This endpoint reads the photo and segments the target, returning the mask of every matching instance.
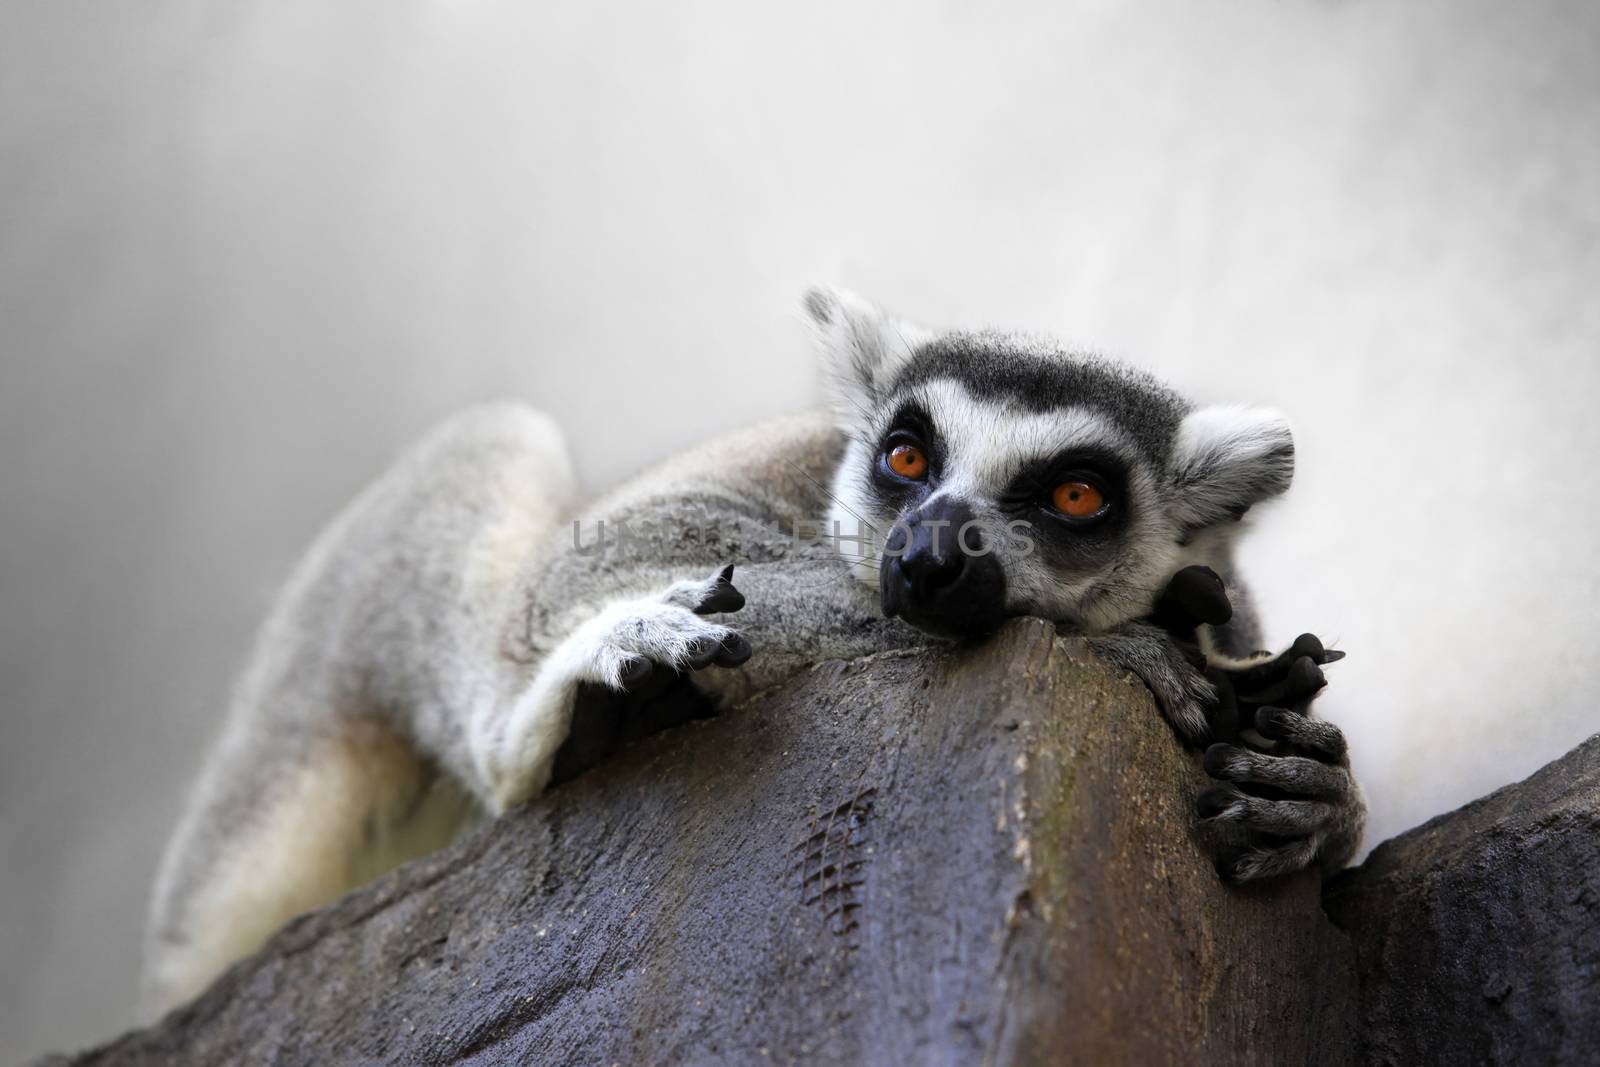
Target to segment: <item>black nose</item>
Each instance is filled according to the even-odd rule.
[[[913,600],[931,600],[942,596],[945,590],[957,583],[964,572],[967,558],[952,542],[957,531],[924,523],[917,526],[911,533],[909,547],[899,560],[899,570],[908,584]]]
[[[910,515],[890,531],[880,572],[881,605],[885,615],[897,615],[926,632],[949,637],[981,636],[995,629],[1004,618],[1005,581],[1003,568],[987,545],[970,506],[960,500],[938,499]]]

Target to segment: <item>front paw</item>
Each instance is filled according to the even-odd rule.
[[[1240,660],[1212,652],[1205,627],[1224,625],[1234,614],[1223,582],[1211,568],[1194,564],[1175,573],[1156,600],[1149,622],[1166,633],[1196,669],[1201,670],[1215,691],[1213,697],[1200,707],[1185,707],[1181,718],[1168,712],[1188,740],[1234,741],[1250,727],[1259,708],[1276,705],[1303,712],[1326,683],[1321,668],[1345,657],[1342,651],[1326,648],[1314,634],[1301,634],[1284,652],[1276,656],[1263,652]],[[1205,730],[1184,729],[1182,723],[1204,718]],[[1165,708],[1169,699],[1152,683]]]
[[[702,616],[741,610],[745,598],[732,583],[734,566],[729,565],[707,580],[677,583],[666,592],[659,605],[646,606],[611,627],[604,638],[608,656],[620,657],[621,669],[613,683],[609,677],[579,682],[569,732],[554,756],[549,784],[555,785],[577,776],[633,742],[673,726],[715,713],[714,702],[687,677],[710,666],[738,667],[748,660],[753,652],[746,638],[730,628],[705,621]],[[681,630],[684,640],[672,641],[662,636],[662,630]]]
[[[659,596],[614,603],[575,629],[539,665],[532,682],[507,706],[490,704],[474,725],[473,746],[487,806],[497,813],[530,797],[546,786],[574,776],[630,742],[662,728],[709,713],[711,703],[690,680],[693,674],[712,666],[738,667],[753,655],[749,642],[730,626],[710,620],[709,615],[740,610],[745,600],[732,583],[733,568],[729,565],[707,579],[676,583]]]
[[[1301,634],[1281,655],[1261,653],[1247,660],[1235,661],[1219,660],[1208,663],[1205,674],[1217,689],[1217,699],[1206,711],[1211,740],[1234,741],[1253,727],[1258,713],[1264,708],[1282,708],[1307,715],[1311,703],[1327,684],[1322,667],[1344,658],[1344,652],[1325,648],[1315,634]]]
[[[1366,812],[1362,795],[1348,767],[1346,741],[1337,726],[1285,708],[1266,706],[1255,711],[1253,726],[1262,743],[1249,745],[1213,744],[1203,759],[1206,772],[1222,783],[1202,793],[1196,802],[1202,826],[1214,840],[1219,874],[1227,881],[1239,883],[1292,873],[1316,864],[1331,872],[1349,860],[1359,842]]]
[[[753,653],[749,642],[732,627],[706,619],[707,615],[737,611],[744,606],[744,597],[732,583],[734,566],[728,565],[706,580],[675,583],[658,600],[634,601],[613,606],[582,627],[569,641],[579,681],[593,683],[621,693],[648,694],[680,676],[712,666],[736,667],[747,661]]]

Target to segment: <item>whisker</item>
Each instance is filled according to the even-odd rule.
[[[790,465],[793,470],[809,482],[825,497],[848,513],[864,526],[875,531],[877,529],[875,525],[867,520],[837,497],[796,463],[784,456],[784,461]]]

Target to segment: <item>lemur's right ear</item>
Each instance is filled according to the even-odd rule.
[[[1208,407],[1190,412],[1180,424],[1170,468],[1175,516],[1187,533],[1243,517],[1252,505],[1285,492],[1293,479],[1294,445],[1290,424],[1284,416],[1272,410],[1237,407]]]
[[[917,349],[932,338],[932,333],[894,318],[850,292],[816,287],[806,292],[802,303],[815,331],[824,359],[825,370],[842,419],[854,422],[878,403],[882,390]]]

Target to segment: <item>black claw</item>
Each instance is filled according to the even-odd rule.
[[[711,665],[720,650],[720,644],[715,640],[708,638],[700,638],[693,643],[685,657],[684,666],[690,670],[699,670]]]
[[[1224,786],[1208,788],[1198,796],[1196,803],[1197,811],[1201,819],[1211,819],[1221,814],[1231,806],[1237,796],[1233,790]]]
[[[1326,685],[1326,678],[1318,665],[1310,656],[1298,658],[1290,668],[1287,681],[1288,690],[1296,699],[1310,695],[1318,691]]]
[[[735,569],[733,564],[728,564],[719,571],[717,578],[710,591],[698,606],[694,608],[694,613],[703,615],[727,612],[736,612],[746,604],[743,594],[730,583]]]
[[[1225,766],[1229,759],[1235,751],[1235,746],[1224,743],[1217,743],[1208,747],[1203,758],[1203,766],[1208,775],[1215,778],[1222,778]]]
[[[641,656],[633,658],[623,667],[620,678],[621,687],[625,690],[633,690],[638,688],[652,675],[653,665],[650,660]]]
[[[1296,713],[1283,708],[1268,705],[1257,709],[1254,720],[1255,729],[1264,736],[1275,740],[1289,737],[1288,718]]]
[[[720,645],[714,661],[717,665],[725,667],[735,667],[741,665],[751,657],[753,650],[748,641],[740,634],[732,633],[723,639]]]

